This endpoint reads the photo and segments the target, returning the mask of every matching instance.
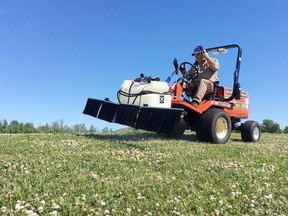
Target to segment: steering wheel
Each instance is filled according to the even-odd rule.
[[[180,70],[180,71],[186,79],[188,77],[191,79],[196,79],[199,75],[199,71],[197,67],[193,64],[189,62],[183,62],[181,63],[179,68],[184,68],[182,67],[186,68],[186,65],[190,65],[192,68],[193,66],[194,72],[189,74],[187,73],[185,73]]]

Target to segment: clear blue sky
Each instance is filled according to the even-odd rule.
[[[194,47],[200,44],[207,47],[236,43],[243,47],[243,55],[239,81],[243,90],[250,94],[250,118],[260,122],[264,119],[271,119],[283,127],[288,126],[288,98],[287,93],[288,69],[287,65],[288,57],[288,0],[235,1],[227,0],[209,1],[173,0],[84,0],[0,0],[0,119],[15,120],[22,122],[33,122],[35,126],[41,125],[62,119],[69,126],[85,122],[87,127],[94,125],[100,129],[106,126],[116,129],[122,126],[105,122],[82,114],[86,101],[88,97],[102,99],[107,97],[116,102],[116,94],[124,79],[133,79],[141,73],[158,76],[163,80],[173,71],[172,59],[177,56],[178,61],[194,61],[191,53]],[[235,56],[233,52],[219,57],[221,85],[232,86]]]

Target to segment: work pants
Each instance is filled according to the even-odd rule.
[[[209,80],[203,79],[201,79],[198,86],[194,83],[189,83],[187,86],[186,90],[194,92],[195,91],[193,98],[193,100],[197,101],[199,103],[201,102],[207,91],[208,92],[213,92],[215,87],[213,82]],[[196,92],[195,90],[196,88]]]

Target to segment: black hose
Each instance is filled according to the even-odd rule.
[[[129,88],[128,95],[129,95],[128,98],[127,104],[129,104],[130,96],[131,89],[134,84],[134,82],[132,82]]]
[[[120,95],[125,96],[123,97],[128,97],[128,101],[127,104],[129,104],[130,100],[131,97],[135,97],[135,98],[132,103],[133,105],[135,102],[139,95],[140,96],[147,94],[163,94],[168,95],[172,93],[170,91],[164,92],[158,92],[146,91],[142,91],[136,94],[127,93],[121,90],[119,90],[117,94],[117,98],[119,103],[121,103],[119,96]],[[131,88],[132,84],[129,89],[129,92],[131,92]]]

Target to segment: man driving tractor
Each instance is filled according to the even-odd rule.
[[[227,143],[233,130],[239,130],[241,133],[241,139],[245,142],[259,142],[261,135],[261,129],[260,124],[256,121],[249,120],[239,125],[242,119],[247,119],[249,114],[249,94],[241,90],[239,80],[239,76],[242,52],[241,46],[235,44],[231,44],[204,49],[202,46],[197,46],[192,53],[196,61],[192,64],[189,62],[183,62],[179,65],[176,57],[173,61],[175,71],[164,81],[151,80],[151,82],[143,82],[144,75],[141,75],[139,81],[131,80],[125,80],[117,93],[118,103],[114,103],[110,101],[88,98],[85,108],[83,113],[108,122],[117,123],[138,129],[156,132],[167,137],[179,138],[184,134],[185,130],[195,131],[197,137],[199,141],[221,144]],[[237,49],[236,65],[233,75],[233,87],[218,86],[218,80],[217,71],[219,68],[218,60],[209,56],[208,53],[219,54],[223,54],[227,53],[228,49]],[[179,69],[183,76],[180,78],[169,87],[168,83],[173,74],[178,74]],[[189,100],[189,96],[194,96],[193,101]],[[186,65],[190,65],[191,69],[189,68],[186,72]]]
[[[181,64],[180,66],[180,70],[183,74],[187,74],[185,78],[189,81],[184,81],[182,85],[183,89],[188,92],[190,91],[195,92],[193,97],[192,104],[194,106],[198,108],[199,104],[202,100],[206,93],[207,92],[213,92],[215,87],[215,82],[218,82],[219,80],[217,73],[219,66],[218,60],[215,58],[211,58],[209,55],[202,46],[197,46],[194,50],[191,56],[195,56],[195,61],[194,66],[198,69],[198,73],[199,73],[198,77],[194,79],[190,76],[191,74],[195,73],[195,69],[193,66],[187,73],[185,66],[186,65]]]

